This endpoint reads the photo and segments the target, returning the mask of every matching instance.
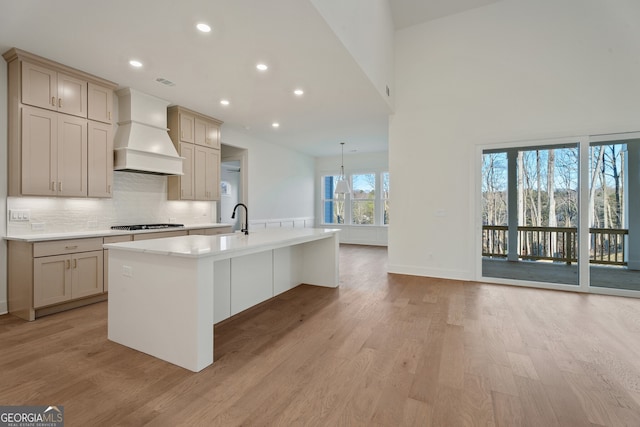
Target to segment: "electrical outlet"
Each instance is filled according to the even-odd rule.
[[[26,209],[11,209],[9,213],[9,220],[12,221],[29,221],[30,219],[30,210]]]
[[[131,266],[123,265],[122,268],[122,275],[126,277],[133,277],[133,269]]]
[[[97,228],[98,224],[98,222],[94,220],[92,220],[87,222],[87,227],[90,228]]]
[[[169,218],[169,223],[172,224],[176,223],[177,219],[176,221],[176,218],[172,217]]]
[[[39,223],[31,223],[31,227],[33,231],[41,231],[45,230],[45,223],[41,222]]]

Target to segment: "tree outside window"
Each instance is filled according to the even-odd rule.
[[[352,192],[351,197],[352,207],[352,224],[361,225],[370,225],[375,224],[376,173],[369,173],[367,174],[356,174],[352,175]]]
[[[382,178],[382,193],[381,198],[383,205],[383,224],[388,226],[389,222],[389,172],[384,172],[381,174]]]

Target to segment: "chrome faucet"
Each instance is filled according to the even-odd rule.
[[[245,211],[245,228],[242,228],[240,232],[244,232],[245,236],[249,234],[248,225],[248,209],[246,205],[242,203],[237,203],[239,204],[236,204],[233,210],[233,212],[231,216],[231,219],[235,219],[236,209],[240,206],[244,207]]]

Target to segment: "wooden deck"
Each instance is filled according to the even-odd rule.
[[[386,247],[341,246],[341,287],[336,289],[301,286],[211,329],[215,336],[215,364],[196,374],[107,340],[107,302],[97,304],[27,322],[8,315],[0,316],[0,402],[4,405],[64,405],[66,426],[167,426],[190,425],[223,426],[581,426],[640,426],[640,300],[636,299],[386,274]]]
[[[514,262],[503,259],[489,258],[483,258],[482,265],[483,276],[510,279],[574,285],[578,286],[578,268],[577,264],[556,263],[535,261],[520,261]],[[640,271],[629,270],[625,267],[596,265],[590,264],[590,278],[592,286],[617,289],[640,290]]]

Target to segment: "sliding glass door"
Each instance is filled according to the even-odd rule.
[[[558,143],[486,149],[482,151],[481,191],[482,239],[481,276],[485,278],[508,279],[560,288],[623,295],[640,295],[640,257],[640,154],[640,132],[632,133],[584,137]]]
[[[578,181],[579,147],[577,142],[572,144],[515,148],[500,150],[484,150],[483,155],[482,180],[482,257],[482,276],[489,277],[574,285],[578,286],[578,247]]]
[[[629,139],[628,140],[591,142],[589,149],[589,235],[590,287],[629,290],[640,291],[640,196],[640,139]]]

